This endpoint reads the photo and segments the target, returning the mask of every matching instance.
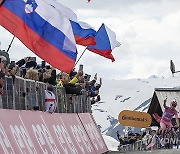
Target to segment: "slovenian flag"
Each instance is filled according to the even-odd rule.
[[[18,38],[31,50],[38,56],[53,66],[60,70],[64,72],[70,72],[74,66],[77,55],[76,45],[70,21],[60,12],[58,11],[52,6],[47,3],[43,0],[5,0],[0,7],[0,25],[1,25],[13,34]]]
[[[94,38],[96,34],[96,32],[93,27],[88,24],[84,22],[78,21],[77,16],[72,10],[65,6],[61,4],[54,0],[45,0],[48,4],[52,5],[55,9],[59,11],[68,19],[69,19],[72,27],[73,33],[75,38],[76,44],[82,45],[83,46],[94,45],[96,44],[94,40]]]
[[[90,25],[86,23],[81,21],[77,22],[75,22],[71,20],[70,20],[72,27],[75,39],[77,44],[78,44],[83,46],[94,45],[96,44],[95,39],[96,32]]]
[[[97,36],[96,34],[95,39],[96,45],[90,45],[86,48],[89,50],[95,53],[112,60],[112,62],[115,61],[115,60],[112,54],[111,55],[112,50],[116,47],[119,47],[120,45],[120,44],[116,39],[116,34],[104,24],[103,23],[97,32]]]

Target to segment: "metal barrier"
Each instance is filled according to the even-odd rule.
[[[139,140],[132,144],[121,145],[121,147],[119,144],[118,149],[118,150],[122,152],[138,151],[143,151],[152,150],[151,147],[149,150],[148,145],[149,141],[148,140],[150,139],[145,139],[147,140]],[[156,138],[156,140],[154,145],[153,148],[152,146],[153,150],[159,149],[170,148],[176,147],[178,150],[179,146],[179,138],[175,144],[174,141],[168,143],[170,144],[169,145],[169,146],[166,147],[166,146],[163,147],[161,143],[159,138]],[[170,141],[171,141],[171,138],[169,138],[169,141]]]
[[[2,96],[2,105],[3,109],[11,109],[15,108],[14,99],[14,89],[13,82],[12,78],[8,77],[6,77],[5,80],[4,86],[4,90]]]
[[[141,140],[139,140],[135,142],[136,143],[130,144],[122,145],[118,147],[118,150],[122,152],[138,151],[146,150],[145,149],[143,142],[145,141]]]
[[[3,90],[3,94],[1,95],[2,99],[2,107],[5,109],[27,110],[32,110],[38,107],[40,111],[44,111],[45,110],[45,106],[44,102],[46,85],[45,83],[39,82],[18,77],[15,78],[14,82],[13,84],[13,79],[10,77],[5,77],[5,82]],[[66,95],[65,90],[63,87],[54,87],[53,91],[56,97],[57,103],[57,108],[56,112],[61,113],[78,113],[91,112],[91,105],[90,98],[86,96],[86,92],[82,92],[82,95]]]

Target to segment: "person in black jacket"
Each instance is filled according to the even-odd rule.
[[[83,76],[83,72],[79,71],[75,76],[75,78],[71,80],[69,74],[65,73],[62,73],[63,87],[65,87],[65,89],[67,94],[74,94],[79,95],[83,93],[81,93],[82,91],[82,86],[78,79],[82,76]],[[75,84],[74,81],[77,81]]]
[[[16,62],[16,64],[19,68],[20,67],[27,63],[30,58],[31,57],[24,57],[24,58]]]
[[[54,86],[56,85],[56,69],[54,67],[50,67],[49,65],[45,67],[45,70],[43,74],[43,82],[47,83]]]

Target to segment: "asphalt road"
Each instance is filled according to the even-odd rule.
[[[140,154],[146,153],[151,154],[158,154],[156,153],[161,154],[180,154],[180,149],[163,149],[161,150],[146,151],[141,151],[129,152],[125,152],[111,151],[106,154],[119,154],[122,153],[120,154],[125,153]]]

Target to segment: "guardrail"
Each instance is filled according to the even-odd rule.
[[[165,138],[166,142],[165,141],[163,142],[160,138],[156,138],[155,144],[152,146],[152,150],[149,146],[148,148],[149,143],[148,145],[150,139],[143,140],[139,140],[134,143],[131,144],[121,145],[118,146],[118,150],[122,152],[140,151],[154,150],[159,149],[168,149],[175,148],[175,146],[178,150],[179,148],[179,140],[180,142],[179,135],[177,139],[176,137],[176,140],[172,138]],[[164,142],[164,146],[163,145]],[[165,144],[166,143],[166,146]]]
[[[136,143],[130,144],[122,145],[118,147],[118,150],[124,152],[136,151],[140,151],[144,150],[144,141],[143,140],[139,140],[135,142]]]
[[[3,89],[3,93],[1,96],[0,100],[1,108],[5,109],[26,110],[33,110],[38,108],[39,110],[44,111],[45,109],[44,99],[45,95],[46,84],[41,82],[26,79],[18,77],[17,76],[15,80],[13,85],[13,79],[10,77],[5,77],[5,83]],[[90,98],[86,96],[86,93],[85,93],[81,95],[75,95],[67,94],[65,93],[65,89],[62,87],[54,87],[54,93],[56,97],[57,103],[57,107],[56,112],[61,113],[78,113],[91,112],[91,105]]]

